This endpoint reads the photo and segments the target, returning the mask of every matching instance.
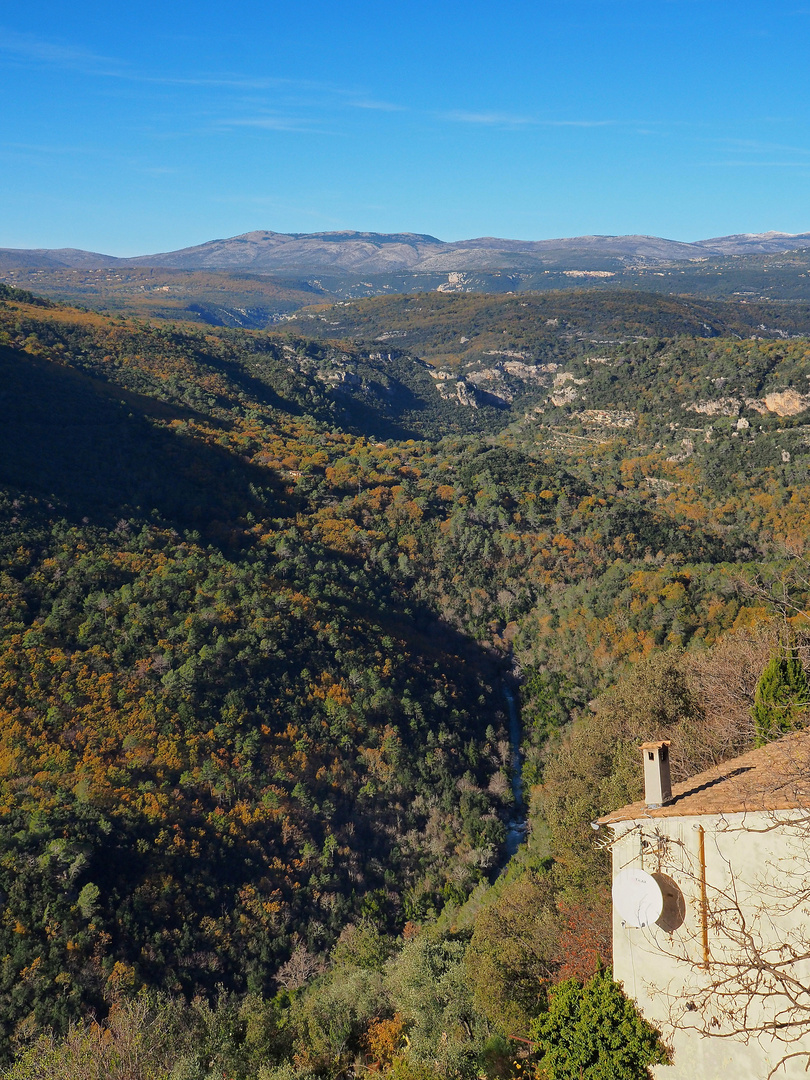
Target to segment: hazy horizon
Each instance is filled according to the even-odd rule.
[[[703,242],[730,236],[793,236],[810,234],[810,228],[791,233],[780,230],[765,230],[759,234],[746,230],[738,230],[732,233],[695,237],[688,240],[672,237],[661,237],[637,232],[622,234],[599,233],[581,234],[565,237],[498,237],[486,234],[448,239],[412,229],[399,230],[399,235],[427,237],[445,244],[454,244],[469,241],[490,239],[508,242],[539,242],[568,241],[574,239],[608,239],[638,236],[642,238],[657,239],[686,244]],[[282,233],[279,229],[256,228],[231,236],[210,236],[204,239],[181,244],[177,248],[148,251],[129,251],[122,254],[72,245],[59,247],[40,245],[36,248],[21,248],[8,245],[0,245],[0,250],[75,250],[126,259],[197,247],[209,243],[233,239],[253,233],[269,232],[280,235],[297,236],[354,234],[372,237],[379,236],[398,235],[363,229],[319,230],[307,233],[296,230]]]

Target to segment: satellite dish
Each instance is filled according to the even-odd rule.
[[[614,905],[625,925],[637,928],[642,928],[654,923],[660,918],[664,905],[663,893],[658,883],[652,875],[640,869],[630,867],[619,872],[613,880],[612,895]]]

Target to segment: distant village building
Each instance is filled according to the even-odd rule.
[[[645,800],[616,810],[599,820],[610,829],[613,866],[613,974],[674,1051],[673,1065],[653,1068],[657,1080],[765,1080],[769,1077],[807,1079],[810,1062],[810,732],[798,732],[670,787],[668,742],[644,744]]]

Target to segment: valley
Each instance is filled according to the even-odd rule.
[[[0,285],[0,604],[0,888],[3,898],[0,1010],[5,1061],[44,1038],[68,1055],[70,1024],[90,1014],[165,1033],[150,1044],[196,1079],[211,1060],[230,1077],[336,1077],[359,1061],[455,1076],[499,1075],[516,1053],[506,1036],[530,1030],[552,987],[573,976],[587,980],[609,956],[609,870],[589,822],[639,794],[633,756],[641,739],[673,737],[676,779],[749,748],[754,688],[784,623],[804,643],[807,585],[803,562],[810,519],[810,310],[803,301],[780,304],[580,288],[518,295],[434,292],[340,300],[253,278],[244,286],[285,311],[285,322],[258,329],[189,321],[165,306],[164,285],[208,305],[233,282],[210,273],[154,272],[155,308],[144,308],[144,269],[104,296],[115,314],[79,308]]]

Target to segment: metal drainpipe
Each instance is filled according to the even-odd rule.
[[[706,874],[705,843],[705,835],[703,826],[698,824],[700,877],[700,905],[703,961],[702,968],[709,969],[708,913]]]

